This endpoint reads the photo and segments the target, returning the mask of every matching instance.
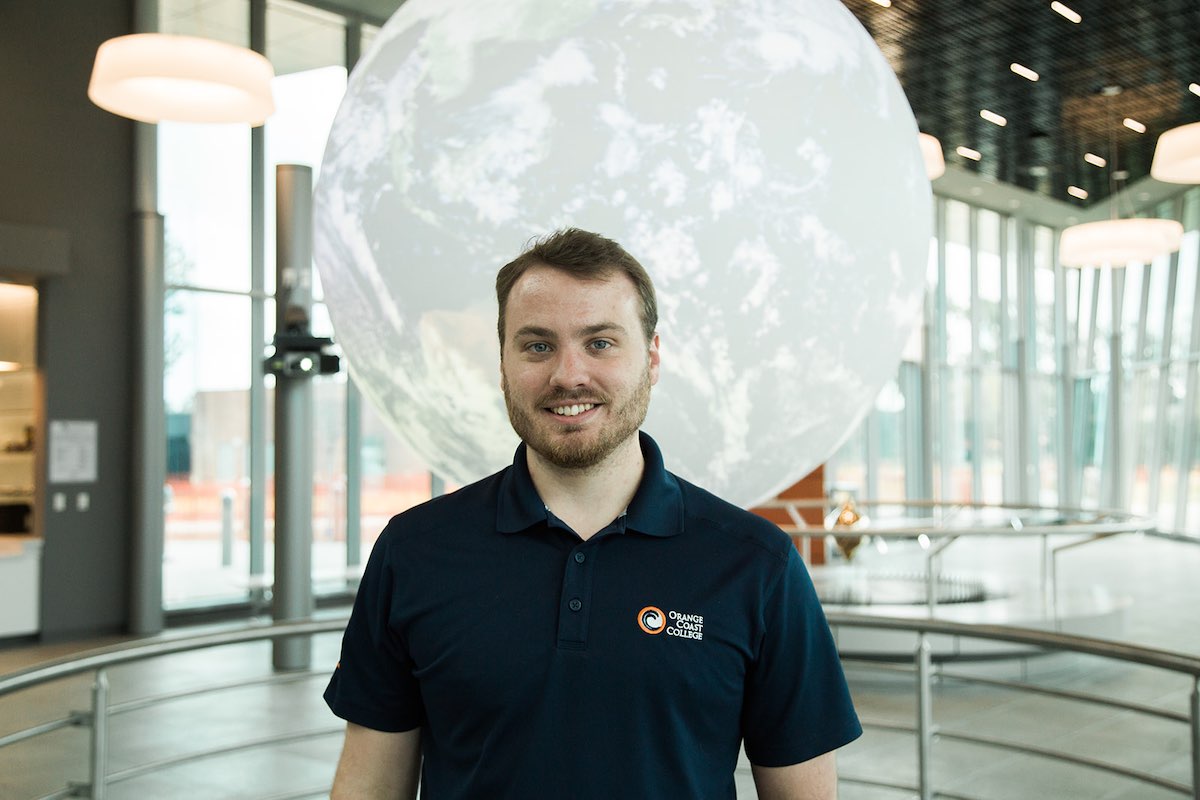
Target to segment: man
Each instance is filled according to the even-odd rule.
[[[570,228],[542,239],[497,275],[502,386],[512,425],[522,439],[511,468],[393,518],[376,544],[365,572],[325,700],[348,724],[332,798],[413,798],[419,772],[423,798],[664,800],[735,797],[734,770],[743,739],[760,799],[825,800],[837,794],[833,751],[861,734],[827,625],[796,549],[778,528],[666,472],[657,445],[640,430],[660,367],[655,293],[644,268],[614,241]]]

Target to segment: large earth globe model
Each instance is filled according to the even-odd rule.
[[[645,428],[661,444],[669,469],[743,506],[771,497],[829,457],[869,409],[880,388],[892,377],[921,305],[931,226],[931,197],[911,111],[893,71],[863,28],[838,0],[408,0],[385,25],[354,71],[329,137],[315,199],[315,256],[334,328],[358,386],[435,473],[457,483],[470,482],[510,463],[517,440],[509,425],[500,389],[494,276],[533,237],[570,225],[616,239],[647,267],[659,290],[662,365]]]

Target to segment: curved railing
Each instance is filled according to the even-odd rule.
[[[843,781],[913,792],[925,800],[936,795],[931,766],[936,743],[940,740],[966,742],[1003,751],[1030,754],[1127,778],[1200,800],[1200,658],[1122,643],[1037,630],[988,625],[973,625],[933,619],[918,620],[834,613],[828,615],[832,627],[908,633],[915,637],[911,667],[916,700],[914,724],[905,725],[873,720],[864,714],[864,728],[907,732],[915,735],[916,785],[893,784],[877,777],[841,775]],[[1032,693],[1156,717],[1185,727],[1190,732],[1191,784],[1186,784],[1140,770],[1077,754],[979,734],[939,728],[934,720],[932,699],[935,685],[950,680],[971,682],[1018,692]],[[284,673],[267,678],[202,687],[115,705],[109,703],[107,670],[116,666],[173,654],[233,644],[341,631],[345,619],[257,625],[213,633],[102,648],[79,656],[50,662],[0,677],[0,705],[8,695],[76,675],[94,673],[91,711],[80,712],[0,737],[0,748],[69,726],[84,727],[90,731],[89,781],[70,784],[42,798],[83,797],[104,798],[109,786],[173,766],[250,749],[333,735],[341,732],[342,725],[288,733],[190,753],[112,772],[108,770],[109,722],[113,716],[175,700],[258,683],[289,681],[311,678],[316,673]],[[1176,711],[1109,697],[1039,685],[1023,681],[1007,681],[954,673],[934,664],[929,641],[930,636],[946,636],[1018,644],[1048,653],[1074,653],[1160,670],[1185,677],[1191,683],[1187,709]],[[274,795],[271,800],[322,796],[328,788]],[[896,670],[897,665],[847,662],[853,668]],[[967,797],[937,791],[940,797]]]
[[[1062,553],[1121,534],[1144,533],[1200,546],[1200,538],[1159,533],[1152,519],[1125,511],[1042,506],[1033,504],[998,504],[966,501],[948,502],[925,500],[853,500],[857,508],[902,509],[928,512],[928,516],[916,517],[912,515],[873,518],[869,525],[833,529],[807,523],[800,512],[806,509],[821,509],[823,514],[839,504],[827,498],[771,500],[761,504],[758,508],[783,510],[793,523],[784,529],[799,539],[799,546],[806,562],[811,563],[810,539],[831,536],[873,536],[885,539],[907,539],[923,537],[927,607],[932,615],[938,604],[937,584],[942,577],[940,563],[948,548],[961,539],[990,536],[1035,537],[1040,539],[1039,589],[1049,608],[1056,608],[1058,601],[1058,564]],[[1052,537],[1072,536],[1069,542],[1052,543]],[[981,519],[965,519],[972,513],[980,513]]]
[[[931,767],[935,740],[954,740],[1011,752],[1030,754],[1109,773],[1200,800],[1200,657],[1112,641],[1039,630],[995,625],[971,624],[932,619],[916,620],[829,612],[827,616],[835,632],[842,627],[915,634],[912,669],[915,674],[916,713],[914,725],[908,726],[863,719],[864,727],[913,733],[916,739],[917,783],[913,786],[858,776],[840,775],[843,781],[916,792],[922,800],[929,800],[935,795]],[[940,729],[933,718],[932,703],[934,682],[954,680],[1111,708],[1180,723],[1190,732],[1191,784],[1173,781],[1151,773],[1060,750],[964,731]],[[933,665],[929,638],[938,635],[1027,646],[1046,653],[1075,653],[1179,674],[1191,682],[1186,710],[1174,711],[1099,695],[1041,686],[1024,681],[1007,681],[951,672]],[[847,661],[847,665],[873,670],[896,669],[874,661]],[[970,798],[937,791],[939,797]]]
[[[171,767],[251,749],[284,744],[340,734],[345,726],[340,725],[270,736],[190,753],[112,772],[108,770],[109,722],[112,717],[166,702],[257,684],[277,684],[328,676],[328,670],[281,673],[264,678],[210,685],[119,704],[109,704],[108,669],[148,659],[227,645],[339,632],[346,626],[345,617],[326,620],[268,624],[254,624],[220,632],[105,647],[38,665],[0,677],[0,710],[7,695],[85,673],[94,673],[90,710],[73,712],[64,717],[0,736],[0,748],[68,727],[82,727],[90,730],[88,781],[70,783],[58,790],[41,796],[38,800],[74,797],[105,798],[108,786]],[[296,800],[328,794],[328,786],[299,792],[273,796],[270,800]]]

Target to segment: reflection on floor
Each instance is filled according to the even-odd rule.
[[[1081,705],[944,680],[934,700],[934,718],[944,731],[1008,738],[1120,764],[1183,783],[1190,783],[1189,736],[1184,725],[1105,708]],[[113,719],[110,772],[187,752],[243,742],[286,731],[334,729],[339,725],[320,700],[325,670],[337,660],[337,636],[321,636],[314,641],[313,664],[323,674],[294,683],[229,690],[207,697],[180,700]],[[1200,545],[1177,544],[1149,537],[1123,536],[1072,551],[1061,560],[1062,581],[1078,586],[1099,584],[1132,600],[1126,615],[1126,639],[1149,646],[1200,654]],[[112,785],[107,796],[113,800],[139,798],[262,798],[290,796],[328,786],[340,744],[340,732],[307,742],[264,748],[181,766]],[[934,745],[934,786],[946,793],[990,800],[1018,798],[1156,799],[1179,795],[1109,774],[943,738]],[[1179,711],[1186,708],[1188,681],[1151,671],[1078,656],[1057,656],[953,665],[956,671],[1010,679],[1028,678],[1050,685],[1110,695]],[[270,644],[261,643],[186,654],[110,670],[113,702],[270,673]],[[37,797],[87,777],[87,744],[82,730],[66,729],[0,751],[0,798]],[[839,753],[839,768],[844,777],[912,784],[916,781],[915,749],[910,735],[875,729]],[[0,700],[0,735],[88,706],[89,678],[79,678]],[[871,722],[913,724],[912,677],[850,668],[848,672],[860,714]],[[969,573],[984,563],[992,574],[1037,575],[1036,554],[985,541],[957,544],[947,552],[946,569]],[[0,649],[0,674],[11,670],[108,641]],[[841,800],[881,800],[908,797],[912,793],[843,782]],[[739,798],[755,798],[748,765],[742,762],[737,774]]]

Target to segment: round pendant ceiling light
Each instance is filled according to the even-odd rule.
[[[1148,263],[1155,258],[1178,250],[1182,244],[1183,228],[1178,221],[1164,219],[1131,218],[1103,220],[1071,226],[1061,232],[1059,259],[1063,265],[1072,267],[1099,266],[1123,267],[1129,263]]]
[[[1157,142],[1151,166],[1151,176],[1157,180],[1172,183],[1191,184],[1200,183],[1200,121],[1171,129],[1161,134]]]
[[[1066,267],[1094,267],[1105,266],[1120,268],[1132,263],[1148,264],[1156,258],[1180,250],[1184,227],[1177,220],[1150,218],[1121,218],[1118,210],[1120,191],[1118,183],[1127,173],[1117,169],[1116,120],[1123,118],[1114,105],[1114,99],[1122,93],[1122,87],[1115,85],[1101,87],[1099,94],[1105,98],[1105,111],[1112,119],[1109,130],[1110,219],[1074,225],[1063,230],[1060,237],[1059,260]],[[1159,160],[1156,152],[1155,163]]]
[[[928,178],[932,181],[941,176],[945,173],[945,161],[940,141],[930,134],[921,132],[919,136],[919,142]]]
[[[204,38],[154,33],[121,36],[104,42],[98,49],[87,95],[97,105],[113,113],[143,122],[243,123],[260,126],[275,109],[270,86],[275,71],[263,55],[246,48]]]

